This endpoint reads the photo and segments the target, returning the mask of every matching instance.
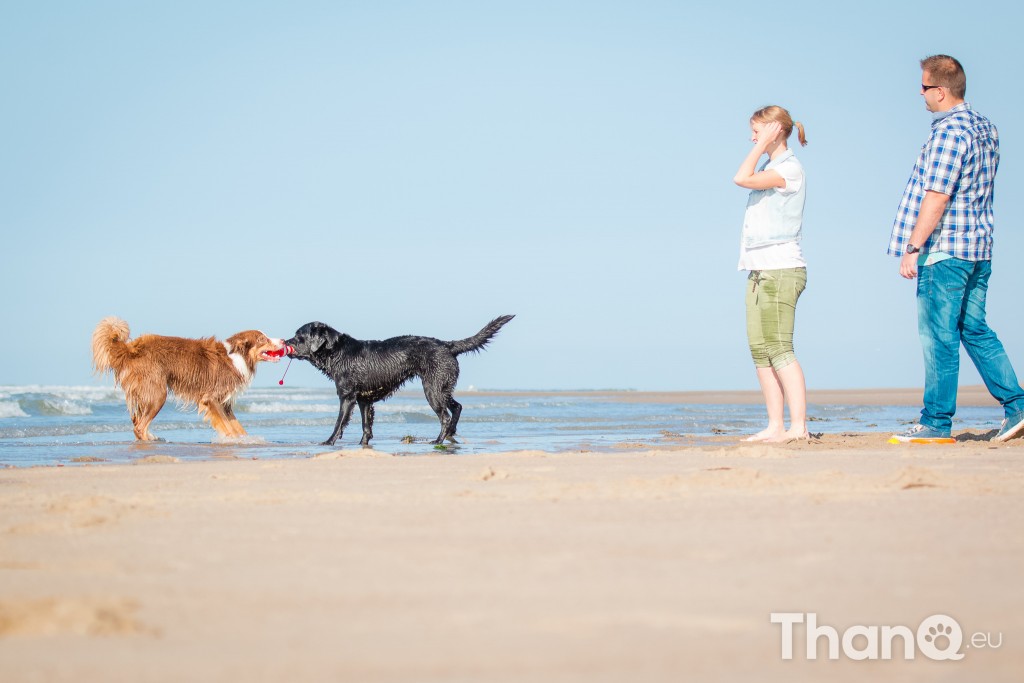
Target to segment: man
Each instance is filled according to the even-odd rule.
[[[900,258],[899,274],[906,279],[917,279],[918,324],[925,362],[924,408],[918,425],[892,437],[892,442],[951,443],[952,418],[955,412],[959,369],[959,348],[962,343],[993,397],[1004,407],[1005,418],[993,441],[1004,441],[1024,434],[1024,394],[1002,345],[985,320],[986,295],[991,269],[994,182],[999,159],[998,133],[994,125],[965,102],[966,78],[961,64],[951,56],[937,55],[921,60],[922,76],[921,94],[933,118],[930,135],[913,170],[897,212],[887,253]]]

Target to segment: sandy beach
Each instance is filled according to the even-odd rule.
[[[399,457],[373,450],[344,450],[304,459],[177,462],[156,452],[133,465],[0,469],[0,681],[583,681],[1018,680],[1024,668],[1024,439],[993,445],[985,432],[965,432],[950,446],[889,445],[884,434],[826,434],[809,442],[752,446],[727,437],[710,446],[623,444],[616,453],[507,453]],[[872,638],[883,626],[909,629],[911,660],[900,637],[889,654]],[[827,632],[807,656],[807,621],[835,630],[837,655],[831,658]],[[790,619],[792,659],[784,658],[784,624],[771,621]]]

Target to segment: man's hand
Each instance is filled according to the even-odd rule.
[[[901,259],[900,262],[899,274],[906,279],[912,279],[916,278],[919,253],[905,253]]]

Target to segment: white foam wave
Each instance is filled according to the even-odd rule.
[[[61,400],[49,399],[41,400],[42,412],[49,415],[66,415],[70,416],[79,415],[91,415],[92,411],[90,407],[74,401],[66,399]]]
[[[97,401],[124,400],[121,390],[113,387],[93,386],[33,385],[5,385],[0,387],[0,399],[7,399],[18,396],[52,397],[76,401]]]
[[[338,408],[337,404],[317,404],[282,402],[255,402],[251,403],[241,403],[236,407],[242,412],[257,414],[267,414],[305,412],[320,413],[333,413],[337,412]]]
[[[0,419],[5,418],[28,417],[28,416],[20,407],[19,403],[10,401],[0,401]]]
[[[243,394],[243,398],[252,401],[285,402],[312,402],[336,399],[337,395],[335,390],[316,392],[310,392],[302,393],[282,391],[254,389],[249,389]]]

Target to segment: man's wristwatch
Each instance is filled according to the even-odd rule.
[[[908,245],[905,251],[906,254],[914,254],[920,252],[920,248],[912,244],[908,244]]]

